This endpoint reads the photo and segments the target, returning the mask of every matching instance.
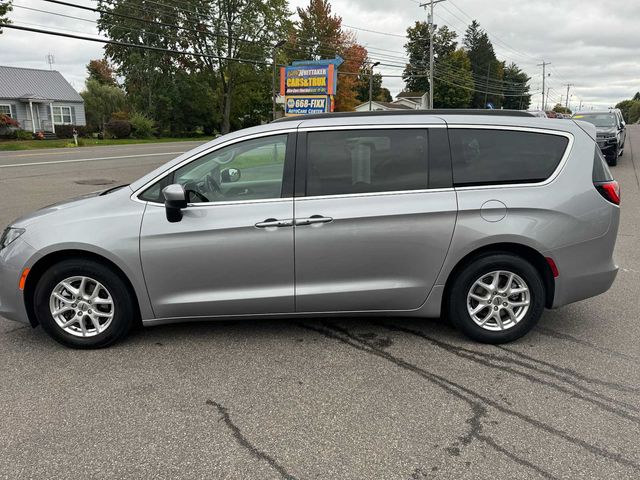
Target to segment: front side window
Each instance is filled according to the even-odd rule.
[[[453,164],[453,180],[455,186],[495,185],[521,183],[534,183],[541,182],[549,178],[557,168],[567,148],[568,138],[559,135],[510,130],[490,129],[449,129]]]
[[[53,116],[54,124],[58,125],[71,124],[72,120],[71,107],[67,106],[53,106]]]
[[[428,184],[428,131],[421,129],[385,129],[375,130],[363,129],[361,130],[341,130],[309,133],[307,144],[307,196],[313,196],[367,193],[426,189]]]
[[[8,104],[0,104],[0,114],[5,115],[9,117],[12,117],[12,113],[11,106]]]
[[[195,203],[271,199],[281,197],[288,134],[284,134],[240,142],[207,154],[181,167],[154,184],[140,195],[141,200],[163,203],[162,189],[171,184],[180,184],[186,190],[188,203]]]

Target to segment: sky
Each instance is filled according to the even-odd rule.
[[[468,24],[475,18],[489,35],[500,60],[517,63],[531,78],[531,91],[540,92],[542,83],[542,61],[551,63],[547,70],[546,86],[550,88],[549,107],[566,98],[567,84],[571,84],[571,105],[575,110],[582,103],[583,109],[608,107],[633,96],[640,88],[640,57],[637,43],[640,0],[618,0],[611,2],[587,0],[447,0],[435,5],[435,21],[438,26],[446,25],[458,33],[460,42]],[[417,0],[332,0],[333,13],[342,17],[344,28],[353,31],[358,42],[367,47],[373,60],[384,63],[403,64],[406,29],[417,20],[425,20],[426,13]],[[83,89],[88,60],[102,57],[102,45],[95,43],[6,29],[0,37],[0,65],[48,69],[47,53],[54,56],[53,68],[61,72],[77,90]],[[14,0],[14,11],[9,15],[14,24],[94,36],[99,36],[95,24],[96,14],[39,0]],[[383,86],[389,88],[394,96],[403,89],[402,68],[379,66],[376,70],[384,75]],[[96,6],[96,0],[66,0],[77,5]],[[291,10],[308,4],[308,0],[289,0]],[[80,17],[85,21],[39,12],[32,9]],[[540,107],[541,97],[539,93],[532,98],[532,108]]]

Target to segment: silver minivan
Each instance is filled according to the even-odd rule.
[[[15,221],[4,231],[0,243],[0,316],[42,327],[57,341],[75,348],[104,347],[123,337],[133,324],[154,325],[195,320],[315,316],[389,316],[448,317],[463,333],[480,342],[501,343],[519,338],[534,326],[546,308],[555,308],[605,292],[612,284],[618,271],[612,257],[619,223],[619,191],[596,144],[595,126],[578,121],[552,122],[516,112],[492,112],[420,111],[322,115],[292,118],[226,135],[184,154],[131,184],[48,207]]]

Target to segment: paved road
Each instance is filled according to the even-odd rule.
[[[617,257],[622,269],[612,290],[603,296],[545,314],[538,328],[520,341],[500,348],[470,343],[443,321],[353,319],[349,320],[251,321],[169,326],[145,329],[113,348],[96,351],[69,351],[50,341],[43,332],[0,319],[0,478],[86,479],[91,478],[365,479],[640,478],[640,323],[638,319],[640,291],[640,126],[631,126],[627,150],[615,172],[623,187],[623,210]],[[163,156],[0,169],[0,224],[23,212],[95,187],[75,184],[76,179],[101,178],[125,182],[167,159]],[[32,157],[2,156],[1,164],[22,162]],[[127,149],[124,154],[146,153],[150,146]],[[83,154],[110,156],[112,151],[83,150]],[[173,143],[155,149],[183,150]]]

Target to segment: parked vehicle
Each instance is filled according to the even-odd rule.
[[[573,119],[584,121],[595,125],[597,133],[597,142],[608,164],[616,167],[619,156],[623,155],[626,138],[626,126],[620,109],[612,109],[607,111],[593,111],[577,113],[573,116]]]
[[[527,112],[533,116],[541,118],[548,118],[548,117],[545,111],[541,110],[530,110]]]
[[[618,269],[612,258],[619,220],[619,190],[595,144],[595,127],[582,122],[549,122],[521,112],[374,112],[297,117],[228,134],[184,154],[129,185],[48,207],[15,221],[3,234],[0,244],[0,316],[42,327],[59,343],[78,348],[104,347],[123,337],[137,320],[147,326],[191,320],[345,315],[447,317],[468,336],[481,342],[502,343],[519,338],[534,326],[546,308],[555,308],[602,293],[611,287]]]

